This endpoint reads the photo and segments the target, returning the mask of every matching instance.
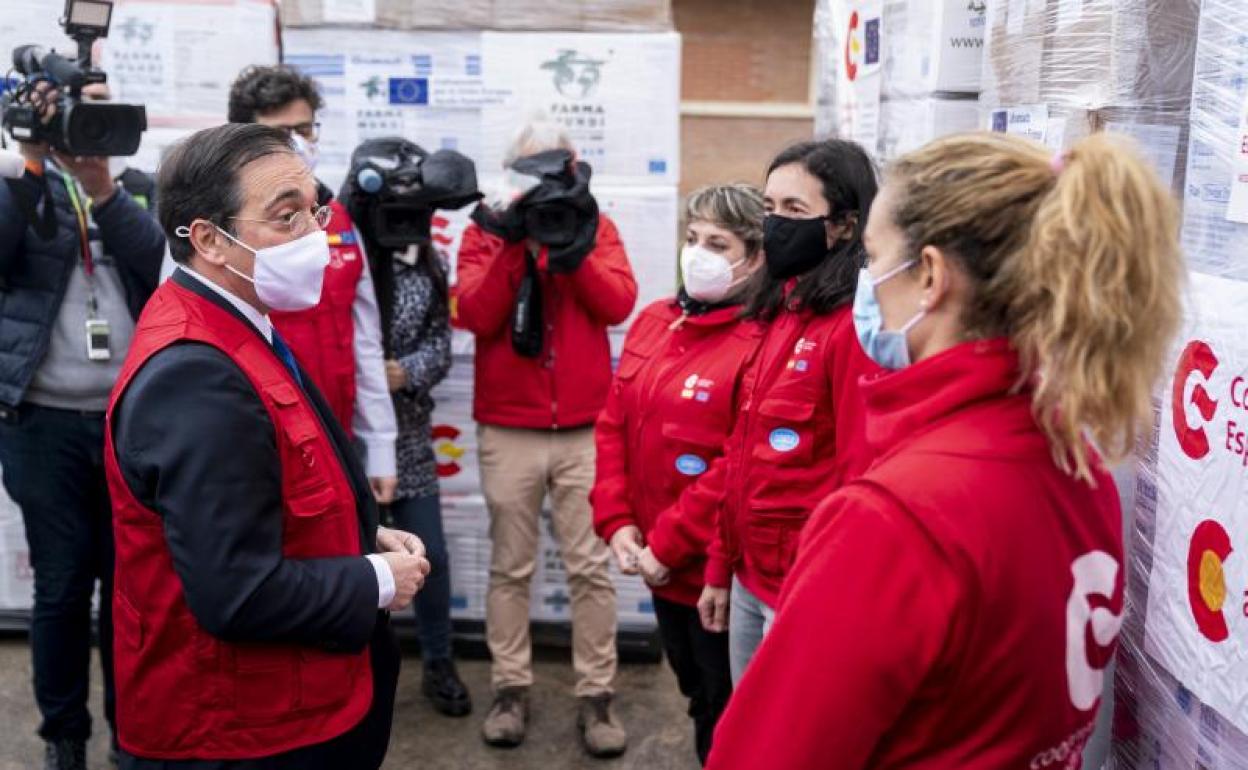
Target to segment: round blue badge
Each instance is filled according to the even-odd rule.
[[[772,449],[778,452],[787,453],[797,448],[800,443],[800,435],[795,431],[788,428],[777,428],[772,431],[769,436],[769,443]]]
[[[688,476],[697,476],[705,472],[707,468],[707,464],[705,460],[696,455],[690,454],[684,454],[677,458],[675,464],[676,469],[682,474]]]

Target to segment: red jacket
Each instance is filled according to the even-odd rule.
[[[327,741],[358,725],[371,705],[372,691],[369,652],[333,653],[296,645],[227,643],[203,630],[188,607],[158,513],[143,506],[132,493],[121,472],[112,438],[112,411],[136,373],[155,353],[181,341],[210,344],[232,359],[253,383],[271,418],[281,454],[284,530],[283,555],[294,560],[360,555],[362,551],[353,493],[328,437],[301,388],[265,341],[242,321],[169,280],[154,293],[139,321],[110,403],[105,452],[106,474],[113,507],[116,565],[113,611],[118,740],[123,748],[136,755],[167,759],[203,758],[238,759],[261,757]]]
[[[323,394],[342,427],[351,436],[356,396],[353,308],[359,282],[364,270],[364,254],[357,241],[352,222],[344,207],[335,199],[330,204],[333,215],[327,228],[330,245],[331,261],[326,269],[321,301],[315,308],[296,312],[270,312],[271,321]]]
[[[923,768],[927,770],[1078,769],[1082,749],[1093,728],[1105,668],[1113,654],[1122,613],[1122,536],[1118,497],[1111,476],[1098,469],[1095,488],[1060,471],[1032,414],[1029,394],[1010,394],[1018,381],[1018,359],[1004,340],[966,344],[865,384],[870,444],[880,457],[867,474],[836,493],[811,517],[775,620],[718,727],[708,768]]]
[[[481,423],[514,428],[555,429],[592,425],[605,402],[611,379],[610,351],[606,327],[626,321],[637,299],[637,287],[622,243],[611,219],[601,216],[595,248],[576,272],[554,275],[546,270],[546,248],[538,257],[546,332],[544,349],[538,358],[520,357],[512,347],[509,323],[525,267],[525,242],[507,243],[472,224],[464,233],[458,257],[457,283],[452,292],[452,323],[476,336],[474,418]]]
[[[683,314],[674,300],[662,300],[647,307],[634,321],[624,345],[614,384],[596,428],[597,476],[592,495],[595,531],[607,542],[624,525],[638,525],[658,560],[673,571],[670,582],[653,593],[669,600],[695,607],[702,589],[706,550],[713,535],[719,498],[703,499],[707,485],[692,485],[720,455],[735,416],[737,388],[746,363],[761,335],[756,324],[739,321],[740,307],[728,307],[685,318],[675,330],[670,327]],[[691,498],[683,505],[673,505],[684,496]]]
[[[719,486],[704,495],[723,499],[716,535],[709,550],[705,581],[712,586],[727,587],[733,574],[757,597],[774,608],[779,590],[793,560],[801,530],[813,508],[846,480],[866,469],[869,457],[863,445],[863,408],[857,382],[863,374],[879,370],[864,354],[856,337],[849,306],[820,316],[801,310],[783,312],[767,325],[761,347],[743,376],[740,406],[734,429],[725,447],[724,468],[707,475],[706,484]]]

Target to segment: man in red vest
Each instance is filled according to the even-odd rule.
[[[379,309],[388,307],[379,300],[362,237],[345,207],[323,183],[318,182],[318,201],[332,211],[327,228],[331,259],[325,275],[321,302],[306,311],[272,313],[272,321],[329,402],[336,418],[363,450],[365,468],[378,503],[392,504],[397,488],[396,444],[399,429],[388,379],[406,386],[408,375],[399,360],[387,359]],[[283,130],[311,170],[316,171],[320,125],[315,120],[323,101],[313,80],[293,68],[284,66],[251,66],[242,71],[231,88],[228,112],[230,122],[262,124]],[[461,715],[471,707],[470,694],[449,659],[434,659],[432,645],[421,641],[425,667],[422,689],[436,710],[449,715]],[[394,279],[379,273],[377,286],[383,295]],[[390,259],[376,263],[392,270]]]
[[[296,312],[275,312],[271,319],[325,397],[338,421],[363,448],[366,471],[379,503],[391,503],[397,484],[395,445],[398,429],[387,379],[376,294],[361,240],[347,211],[324,184],[317,182],[318,202],[329,207],[332,213],[327,228],[331,259],[327,268],[321,300],[315,307]],[[242,71],[230,90],[228,121],[238,123],[258,123],[283,130],[311,170],[315,171],[318,154],[319,126],[315,116],[323,102],[312,80],[289,66],[251,66]]]
[[[140,318],[107,413],[105,459],[116,541],[114,610],[118,737],[125,770],[241,770],[379,768],[388,745],[399,659],[386,611],[407,607],[430,569],[418,537],[377,526],[377,508],[367,478],[328,402],[270,323],[270,310],[298,311],[318,304],[329,254],[324,228],[329,212],[317,204],[315,180],[281,131],[258,125],[227,125],[196,133],[166,157],[159,176],[160,220],[178,268],[153,296]]]

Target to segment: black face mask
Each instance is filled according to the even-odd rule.
[[[802,275],[817,267],[828,255],[826,224],[827,216],[804,219],[791,218],[769,213],[764,220],[764,235],[763,244],[766,270],[774,278],[782,280]]]

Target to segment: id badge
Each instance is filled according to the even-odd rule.
[[[88,319],[85,324],[86,328],[87,358],[93,361],[106,361],[111,359],[110,342],[110,330],[109,321],[102,319]]]

